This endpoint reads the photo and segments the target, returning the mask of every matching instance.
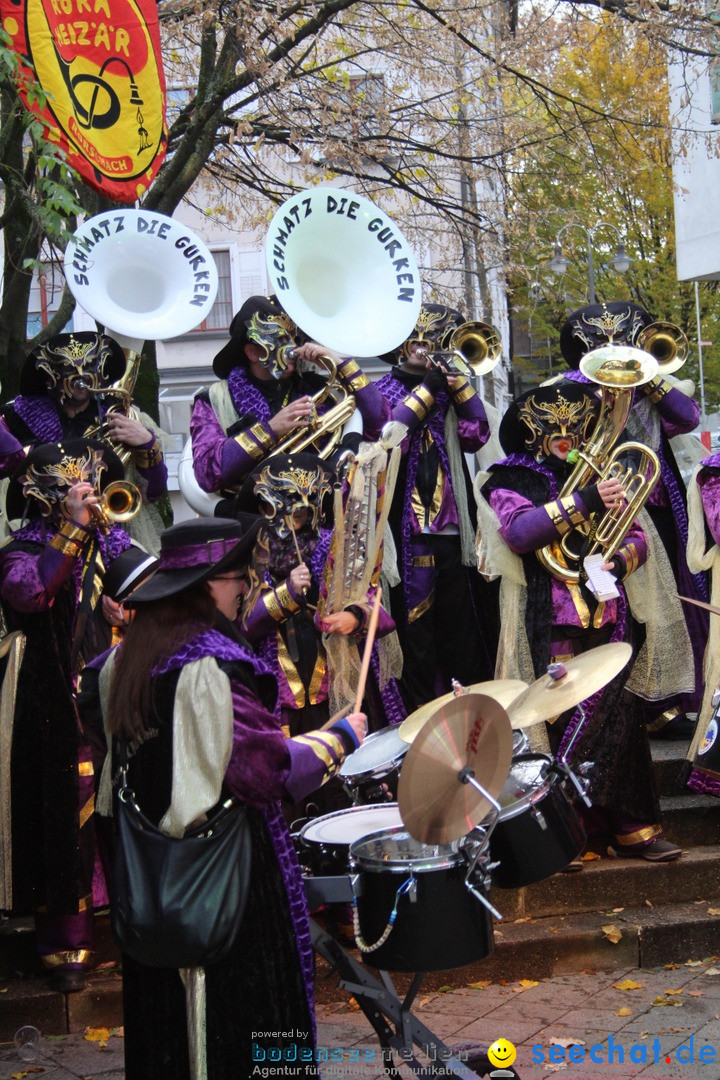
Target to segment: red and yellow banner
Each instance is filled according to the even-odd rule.
[[[146,191],[163,161],[167,140],[164,73],[162,65],[156,0],[0,0],[2,23],[21,59],[19,90],[26,107],[44,123],[48,138],[61,144],[71,164],[91,187],[115,200],[132,203]],[[39,83],[47,98],[44,104],[24,86],[27,76]]]

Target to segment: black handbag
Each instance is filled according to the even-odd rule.
[[[202,824],[186,832],[182,838],[168,837],[143,815],[127,782],[126,748],[121,742],[121,782],[116,809],[117,832],[111,893],[111,928],[121,951],[136,960],[151,967],[204,967],[219,962],[234,944],[243,918],[249,887],[251,863],[251,833],[245,805],[229,799]]]

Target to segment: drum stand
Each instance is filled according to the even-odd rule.
[[[340,976],[340,987],[352,994],[378,1037],[384,1070],[389,1077],[400,1077],[392,1056],[394,1050],[400,1061],[415,1073],[424,1077],[449,1076],[470,1080],[489,1075],[494,1067],[484,1053],[473,1054],[473,1069],[457,1056],[415,1016],[411,1007],[426,973],[415,973],[404,1000],[401,1000],[389,974],[379,970],[380,981],[333,937],[323,929],[311,917],[310,924],[313,947]],[[421,1061],[414,1055],[413,1046],[421,1048],[428,1061]]]

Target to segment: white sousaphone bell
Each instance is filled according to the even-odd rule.
[[[213,256],[202,240],[180,222],[166,215],[141,209],[115,209],[89,218],[78,228],[66,250],[64,264],[67,283],[77,302],[124,348],[136,348],[146,340],[163,340],[187,333],[207,317],[214,303],[218,286],[217,268]]]
[[[389,352],[398,347],[410,334],[417,321],[421,305],[421,282],[416,259],[406,239],[389,217],[369,200],[351,191],[321,186],[297,193],[280,206],[272,220],[266,240],[266,257],[270,289],[293,321],[310,338],[342,354],[364,357]],[[178,469],[178,480],[181,492],[192,509],[201,514],[212,514],[219,497],[202,491],[195,478],[192,463],[192,444],[187,440]],[[362,430],[357,409],[344,430]]]
[[[116,386],[126,402],[130,400],[140,364],[140,350],[145,340],[164,340],[189,332],[207,317],[214,303],[218,287],[218,275],[214,258],[204,242],[182,223],[164,214],[140,209],[114,209],[87,219],[77,230],[67,248],[64,263],[66,281],[78,304],[114,338],[125,352],[127,363],[125,374]]]

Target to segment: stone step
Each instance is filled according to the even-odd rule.
[[[585,862],[582,872],[556,875],[522,889],[492,889],[489,898],[505,919],[537,918],[586,912],[610,911],[615,907],[659,906],[668,904],[720,898],[720,849],[715,846],[689,848],[678,861],[667,863],[652,864],[639,859],[603,857],[597,860]]]
[[[720,800],[712,796],[703,796],[692,793],[688,795],[665,796],[660,799],[662,823],[668,837],[686,849],[696,846],[705,846],[720,843]]]
[[[653,770],[657,791],[660,796],[674,796],[685,795],[689,796],[693,793],[686,787],[680,784],[679,779],[681,771],[685,762],[688,745],[685,741],[671,741],[651,740],[651,748],[653,763]]]
[[[522,979],[539,979],[561,974],[662,966],[715,957],[720,940],[720,917],[709,913],[716,905],[706,900],[696,903],[629,906],[609,915],[598,911],[524,919],[495,926],[493,951],[486,959],[465,967],[429,973],[422,984],[422,992],[461,988],[482,981],[510,983]],[[88,1026],[117,1027],[122,1021],[121,985],[119,972],[100,971],[90,977],[88,989],[78,994],[62,995],[51,992],[40,978],[13,979],[0,986],[4,993],[0,1013],[0,1041],[9,1041],[19,1026],[31,1023],[47,1036],[81,1031]],[[325,1003],[339,999],[338,978],[325,961],[317,959],[317,998]],[[401,993],[407,989],[411,976],[397,973],[392,978]],[[603,931],[603,926],[613,926],[622,934],[616,944]]]

